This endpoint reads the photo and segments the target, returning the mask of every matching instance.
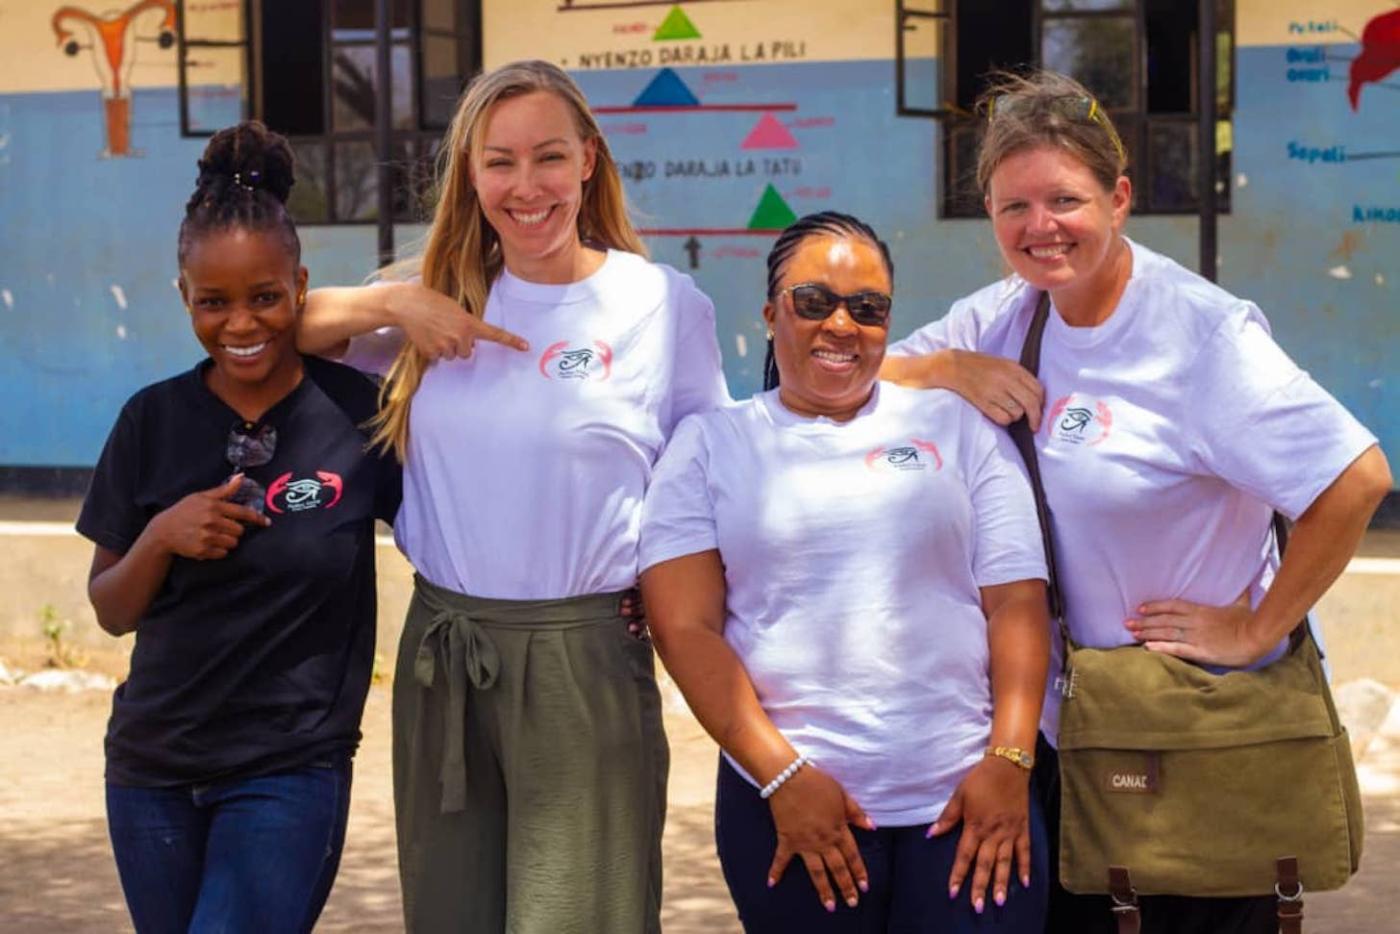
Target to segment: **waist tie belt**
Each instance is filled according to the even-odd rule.
[[[466,780],[464,732],[468,683],[477,690],[491,690],[500,674],[501,656],[490,634],[491,629],[553,631],[620,623],[619,608],[623,592],[534,601],[478,598],[442,588],[414,574],[415,593],[432,615],[416,649],[414,678],[422,687],[432,688],[440,675],[446,678],[447,708],[444,719],[443,758],[440,774],[442,788],[441,813],[460,811],[465,808]]]

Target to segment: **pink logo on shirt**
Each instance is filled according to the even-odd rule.
[[[605,381],[610,377],[613,358],[613,352],[610,346],[601,340],[595,340],[592,347],[570,347],[568,340],[557,342],[546,348],[539,360],[538,366],[540,374],[547,379],[578,380],[594,380]]]
[[[1053,404],[1046,421],[1053,440],[1075,445],[1095,446],[1107,439],[1113,427],[1113,415],[1107,404],[1100,400],[1090,399],[1073,393],[1062,397]]]
[[[289,471],[276,478],[267,490],[265,501],[267,508],[275,513],[298,512],[314,509],[334,507],[341,499],[343,492],[343,481],[340,475],[326,471],[315,471],[315,478],[293,479],[294,473]]]
[[[935,472],[942,469],[943,463],[941,455],[935,443],[911,437],[907,444],[877,447],[866,454],[864,460],[866,467],[873,472],[924,470],[931,466]]]

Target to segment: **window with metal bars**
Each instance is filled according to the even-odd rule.
[[[896,0],[896,101],[899,115],[935,119],[940,127],[940,212],[943,217],[981,217],[983,200],[974,179],[981,122],[972,109],[993,70],[1033,65],[1069,74],[1090,89],[1113,118],[1127,148],[1134,189],[1134,212],[1145,214],[1194,214],[1198,211],[1197,168],[1198,150],[1197,3],[1189,0]],[[1217,20],[1216,143],[1217,211],[1229,211],[1233,97],[1234,0],[1217,0]]]
[[[377,72],[374,0],[179,0],[177,29],[181,131],[185,136],[206,136],[241,119],[254,116],[288,137],[298,157],[297,181],[288,204],[299,224],[362,224],[376,221],[378,205],[374,125],[376,95],[381,77]],[[412,222],[425,219],[434,159],[462,87],[481,67],[481,0],[390,0],[391,158],[395,221]]]

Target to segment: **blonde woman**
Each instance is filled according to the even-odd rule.
[[[559,932],[649,932],[659,930],[660,846],[668,758],[649,643],[631,636],[619,611],[622,593],[636,583],[639,511],[652,466],[680,418],[727,402],[710,302],[685,275],[649,262],[627,215],[618,172],[582,94],[564,72],[547,62],[518,62],[482,75],[466,90],[450,127],[440,170],[440,198],[416,276],[381,287],[318,290],[310,298],[300,341],[305,349],[343,354],[349,363],[390,377],[375,439],[393,447],[405,464],[404,503],[395,523],[397,542],[417,570],[415,593],[403,631],[394,687],[394,770],[400,868],[408,930]]]

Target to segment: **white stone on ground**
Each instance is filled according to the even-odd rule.
[[[44,691],[60,691],[68,693],[90,690],[110,691],[116,687],[116,681],[108,676],[92,672],[77,670],[46,669],[21,678],[18,683],[22,686]]]
[[[1372,741],[1385,723],[1394,705],[1394,693],[1384,685],[1372,679],[1358,679],[1337,686],[1333,693],[1339,716],[1350,734],[1354,761],[1361,761]]]

